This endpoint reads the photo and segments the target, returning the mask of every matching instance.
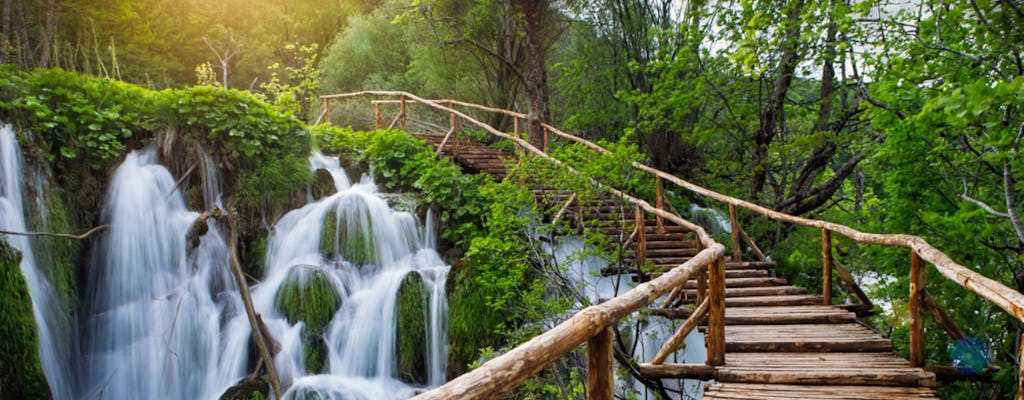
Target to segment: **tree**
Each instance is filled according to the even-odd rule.
[[[546,58],[552,47],[567,25],[559,8],[559,2],[550,0],[508,0],[493,2],[477,2],[470,4],[448,0],[420,0],[415,2],[421,16],[434,26],[442,29],[440,33],[443,45],[459,45],[471,47],[477,60],[499,88],[497,102],[489,104],[504,108],[513,108],[520,86],[525,91],[527,100],[529,141],[536,147],[544,148],[544,131],[542,124],[550,119],[550,106]],[[507,128],[506,116],[488,122],[500,128]]]

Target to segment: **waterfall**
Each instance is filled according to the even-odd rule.
[[[253,303],[282,349],[274,360],[283,381],[292,383],[284,398],[305,398],[315,392],[320,398],[357,399],[403,399],[412,396],[416,387],[441,385],[446,378],[447,346],[447,307],[445,290],[448,268],[434,249],[430,225],[422,226],[413,214],[391,208],[368,177],[355,184],[351,184],[336,159],[315,153],[309,160],[313,169],[325,169],[333,178],[335,193],[286,214],[275,224],[269,243],[264,277],[261,283],[253,287]],[[411,382],[400,374],[400,362],[396,357],[397,343],[414,335],[398,331],[399,295],[405,284],[421,290],[426,300],[422,309],[412,311],[422,316],[425,333],[413,346],[424,359],[422,382]],[[301,309],[292,309],[291,296],[309,299],[304,293],[319,293],[318,300],[329,299],[321,305],[334,312],[327,321],[320,321]],[[327,354],[315,354],[324,364],[321,371],[309,370],[308,350],[312,346]],[[305,301],[303,307],[313,307],[313,302]]]
[[[21,269],[28,283],[40,341],[40,358],[55,399],[215,399],[244,378],[252,367],[251,333],[230,268],[225,236],[211,219],[197,242],[187,242],[200,212],[187,209],[182,191],[168,170],[159,164],[156,150],[131,151],[113,175],[101,219],[109,227],[95,237],[87,266],[76,321],[61,308],[54,289],[37,267],[28,236],[9,235],[5,238],[22,253]],[[310,157],[311,168],[327,170],[333,177],[334,193],[284,215],[272,228],[262,282],[252,287],[253,300],[271,335],[282,346],[274,362],[289,389],[285,398],[406,399],[425,387],[435,387],[445,382],[447,358],[447,304],[445,288],[449,268],[436,253],[430,218],[425,226],[410,212],[393,210],[368,176],[352,185],[336,159],[316,154]],[[5,125],[0,136],[0,227],[8,231],[26,232],[20,151],[13,129]],[[203,198],[207,207],[222,207],[218,173],[211,157],[201,158]],[[287,294],[302,296],[313,289],[327,292],[325,297],[300,297],[299,305],[321,304],[320,315],[283,306]],[[406,361],[395,354],[401,347],[409,355]],[[400,304],[399,297],[412,300]]]
[[[57,293],[43,271],[39,270],[29,236],[20,235],[5,235],[5,240],[21,253],[20,270],[26,281],[32,301],[33,314],[37,327],[41,365],[55,399],[73,399],[74,378],[71,369],[71,351],[68,339],[61,336],[68,326],[69,316],[67,311],[62,309]],[[15,232],[27,232],[27,227],[22,196],[23,190],[23,179],[21,150],[18,144],[16,135],[11,126],[5,124],[0,129],[0,229]]]
[[[194,251],[186,252],[186,233],[199,214],[186,209],[183,197],[167,169],[157,163],[156,151],[132,151],[114,174],[102,218],[109,226],[97,244],[86,280],[85,295],[82,301],[82,336],[83,364],[80,368],[85,396],[108,399],[215,398],[223,388],[225,380],[236,380],[245,374],[244,356],[228,361],[220,357],[231,352],[222,347],[222,319],[237,314],[237,291],[230,277],[225,241],[212,224]]]

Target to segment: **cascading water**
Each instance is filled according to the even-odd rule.
[[[222,320],[235,314],[238,298],[230,273],[224,239],[214,230],[202,236],[199,247],[187,253],[186,232],[200,214],[188,210],[171,174],[158,163],[155,150],[131,152],[114,174],[103,217],[109,226],[96,247],[94,259],[89,268],[83,303],[83,364],[81,369],[84,397],[110,399],[215,398],[223,388],[226,380],[233,381],[244,375],[245,357],[223,358],[231,353],[222,347]]]
[[[30,238],[22,235],[5,235],[5,239],[21,253],[20,269],[25,279],[32,299],[33,315],[36,322],[40,348],[40,360],[52,393],[56,399],[73,399],[74,377],[71,371],[71,362],[72,354],[70,342],[61,336],[62,332],[68,329],[70,316],[67,311],[62,309],[55,290],[43,271],[38,270]],[[10,125],[0,126],[0,229],[15,232],[26,232],[27,228],[22,195],[22,164],[21,152],[15,133]]]
[[[217,398],[249,372],[251,334],[230,269],[225,237],[211,219],[197,245],[186,240],[200,213],[187,210],[181,190],[167,169],[158,164],[155,150],[132,151],[114,173],[102,219],[109,226],[95,241],[78,310],[80,332],[72,331],[69,312],[59,309],[54,290],[36,266],[28,237],[9,234],[6,239],[22,253],[22,272],[28,282],[39,333],[42,364],[55,399],[98,399]],[[274,361],[290,390],[285,398],[305,398],[308,394],[337,399],[405,399],[423,387],[439,386],[446,379],[447,347],[447,309],[445,285],[449,268],[435,251],[429,218],[424,228],[413,214],[392,210],[368,178],[352,186],[337,160],[316,154],[310,160],[313,168],[330,171],[337,192],[285,215],[273,228],[263,282],[253,287],[254,305],[281,348]],[[0,133],[0,225],[5,231],[27,231],[22,204],[22,178],[20,152],[13,129],[6,125]],[[282,299],[290,286],[301,291],[312,282],[321,282],[332,294],[329,314],[312,335],[313,318],[289,312]],[[202,167],[206,207],[220,207],[220,189],[213,164],[207,157]],[[321,343],[321,369],[309,370],[310,344]],[[413,356],[408,361],[395,355],[400,348]],[[412,306],[399,304],[399,298],[407,299]]]
[[[337,192],[285,215],[276,224],[270,241],[264,281],[253,289],[254,305],[263,315],[269,329],[282,346],[275,363],[283,380],[292,382],[292,387],[284,398],[304,398],[312,392],[326,398],[349,399],[405,399],[415,393],[415,387],[401,380],[434,387],[444,382],[447,354],[445,284],[448,268],[433,248],[432,238],[411,213],[392,210],[368,178],[352,186],[336,160],[315,153],[311,158],[312,168],[330,171]],[[425,298],[419,310],[415,310],[425,328],[421,337],[398,331],[399,296],[411,286]],[[326,326],[293,307],[289,299],[317,286],[327,289],[327,302],[322,306],[335,310]],[[422,373],[421,383],[402,374],[403,366],[396,355],[399,340],[423,339],[411,346],[423,362],[418,371]],[[326,363],[321,372],[309,370],[308,349],[312,345],[326,353],[320,355]]]

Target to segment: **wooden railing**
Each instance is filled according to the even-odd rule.
[[[683,286],[690,277],[708,272],[707,295],[699,301],[697,309],[650,364],[655,369],[675,347],[682,331],[691,330],[702,320],[706,309],[708,359],[706,365],[684,366],[695,376],[706,376],[715,366],[724,365],[724,275],[725,247],[714,240],[700,227],[664,209],[662,182],[667,181],[696,194],[727,204],[730,210],[732,259],[740,262],[741,241],[746,243],[762,262],[766,258],[739,226],[736,210],[741,208],[779,222],[820,229],[822,233],[823,281],[823,302],[831,304],[832,271],[837,270],[848,287],[856,287],[851,275],[832,256],[832,233],[838,233],[858,243],[907,248],[910,252],[910,306],[909,337],[910,362],[915,366],[923,366],[924,356],[923,318],[925,308],[953,338],[965,335],[925,292],[925,262],[933,264],[942,276],[998,306],[1020,321],[1024,321],[1024,295],[998,282],[961,265],[920,237],[906,234],[881,234],[867,233],[839,224],[789,215],[707,189],[635,161],[632,167],[655,176],[659,185],[657,207],[613,188],[605,187],[609,192],[634,204],[644,211],[692,230],[696,233],[702,250],[691,259],[657,278],[603,303],[586,308],[565,322],[446,384],[415,397],[419,399],[464,398],[495,398],[512,390],[537,372],[582,344],[587,342],[588,399],[612,399],[610,326],[624,317],[654,302],[657,298]],[[499,131],[459,111],[455,106],[503,114],[514,118],[516,125],[525,114],[451,100],[426,100],[405,92],[389,91],[365,91],[353,93],[323,96],[325,120],[329,122],[329,102],[336,99],[370,96],[398,97],[397,101],[377,101],[374,113],[379,115],[379,105],[394,102],[400,105],[400,112],[394,121],[404,121],[407,102],[414,102],[459,118],[497,137],[513,141],[519,148],[560,165],[565,165],[520,138],[517,130],[514,136]],[[611,153],[594,143],[544,124],[545,149],[549,132],[603,154]],[[1024,400],[1024,374],[1022,374],[1017,397]],[[867,305],[871,302],[858,288],[853,290]],[[1019,359],[1024,359],[1024,346],[1020,346]],[[604,186],[592,179],[593,185]]]

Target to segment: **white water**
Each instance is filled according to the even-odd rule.
[[[315,154],[310,158],[313,169],[326,169],[333,176],[337,193],[290,212],[277,221],[269,243],[268,258],[262,283],[253,287],[253,302],[283,349],[274,359],[282,380],[294,384],[284,398],[304,398],[309,393],[317,393],[326,398],[404,399],[410,397],[413,387],[398,381],[396,374],[395,345],[397,336],[395,320],[397,292],[408,274],[418,274],[429,293],[429,310],[424,310],[428,336],[423,347],[427,353],[427,385],[436,387],[445,381],[447,354],[447,310],[445,288],[448,268],[434,249],[433,238],[412,214],[391,209],[368,178],[352,186],[335,159]],[[291,325],[274,306],[277,294],[292,270],[313,268],[329,276],[341,298],[341,304],[324,333],[328,351],[327,374],[312,376],[306,369],[301,343],[302,321]],[[324,222],[330,213],[338,221],[333,240],[334,254],[323,254],[320,248]]]
[[[69,341],[61,337],[62,327],[67,327],[68,312],[61,309],[55,290],[43,272],[38,270],[30,238],[23,235],[5,235],[5,240],[21,253],[20,269],[25,279],[32,299],[33,314],[37,327],[41,365],[55,399],[71,399],[74,385],[74,378],[71,372],[71,354]],[[27,232],[27,227],[22,196],[23,190],[23,176],[21,151],[15,134],[11,126],[5,124],[0,129],[0,229],[16,232]]]
[[[102,220],[110,225],[96,249],[94,259],[89,267],[83,302],[83,364],[81,369],[84,396],[108,399],[214,398],[224,386],[224,379],[237,379],[244,375],[244,358],[227,364],[220,358],[223,354],[221,320],[236,313],[238,299],[228,266],[225,242],[213,225],[190,256],[186,253],[186,231],[200,214],[188,210],[171,174],[156,162],[156,151],[131,152],[114,174]]]

